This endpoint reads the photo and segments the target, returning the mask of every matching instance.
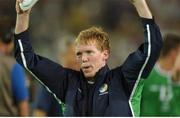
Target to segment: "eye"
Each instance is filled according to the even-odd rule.
[[[90,50],[89,50],[85,52],[87,52],[87,54],[92,54],[94,52]]]
[[[83,54],[81,52],[77,52],[76,55],[78,57],[79,57]]]

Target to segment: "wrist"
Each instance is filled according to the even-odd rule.
[[[15,34],[18,34],[28,29],[29,25],[29,14],[17,14],[16,25],[15,30]]]
[[[17,17],[24,18],[29,18],[30,14],[31,13],[21,13],[23,14],[19,13],[18,12]]]

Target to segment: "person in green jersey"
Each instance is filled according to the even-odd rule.
[[[173,69],[173,70],[172,74],[173,72],[172,79],[174,84],[173,89],[173,100],[172,100],[175,105],[173,105],[173,112],[174,114],[172,115],[180,116],[180,102],[178,102],[180,98],[180,48],[179,50],[178,57],[176,59],[175,65]]]
[[[142,93],[141,112],[141,116],[180,116],[180,102],[176,102],[180,100],[180,84],[178,84],[178,80],[176,76],[176,81],[173,81],[172,76],[173,70],[175,71],[174,78],[176,74],[177,76],[179,72],[178,70],[179,66],[177,65],[180,61],[177,55],[178,55],[180,48],[180,36],[178,36],[174,34],[167,34],[164,38],[164,42],[160,57],[153,69],[152,71],[146,80],[144,84],[144,88]]]

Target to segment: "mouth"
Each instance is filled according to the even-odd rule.
[[[85,66],[81,68],[83,69],[82,70],[85,72],[89,72],[92,67],[93,66]]]

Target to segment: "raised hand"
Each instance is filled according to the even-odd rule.
[[[28,29],[29,25],[29,18],[31,9],[26,10],[28,11],[23,11],[20,7],[19,3],[22,3],[24,1],[22,0],[16,0],[16,11],[17,15],[16,22],[15,30],[15,34],[18,34]]]
[[[19,4],[23,2],[23,0],[16,0],[16,11],[17,15],[25,14],[29,14],[31,10],[31,9],[24,11],[21,9]]]

